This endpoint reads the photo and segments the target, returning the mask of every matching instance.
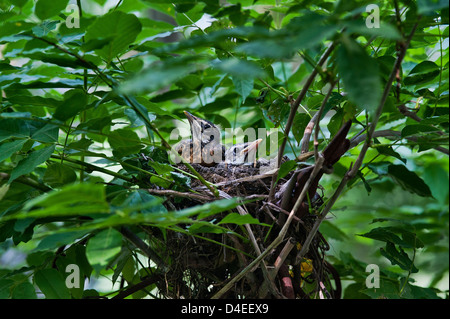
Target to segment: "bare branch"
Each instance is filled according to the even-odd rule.
[[[300,251],[297,255],[295,264],[300,263],[303,257],[308,251],[311,243],[318,230],[320,225],[337,200],[349,180],[350,180],[355,176],[362,164],[366,153],[370,145],[376,126],[381,115],[383,108],[392,86],[394,80],[404,58],[408,47],[417,27],[418,23],[416,23],[413,28],[406,42],[402,44],[401,49],[385,87],[380,103],[376,111],[368,132],[368,136],[355,163],[348,171],[340,183],[338,187],[317,219],[306,239]]]

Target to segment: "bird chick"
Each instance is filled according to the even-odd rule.
[[[190,125],[192,139],[182,140],[175,147],[175,151],[187,161],[190,163],[197,163],[206,166],[213,166],[223,161],[225,153],[225,149],[223,145],[220,144],[220,131],[218,127],[209,121],[196,116],[186,111],[184,111]]]
[[[209,143],[201,147],[199,143],[194,143],[192,139],[187,139],[179,142],[174,148],[175,151],[188,162],[191,163],[201,164],[203,166],[209,167],[214,166],[218,163],[222,162],[224,158],[225,151],[225,147],[223,145],[214,143]]]
[[[233,145],[226,151],[225,156],[225,163],[233,165],[240,165],[248,163],[256,163],[256,151],[259,145],[262,141],[262,139],[259,139],[252,142],[241,143]]]
[[[211,122],[196,116],[187,111],[183,111],[189,121],[191,132],[192,140],[195,142],[199,142],[203,145],[206,145],[210,143],[220,143],[220,138],[221,136],[219,128]]]

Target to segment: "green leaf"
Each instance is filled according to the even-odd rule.
[[[89,240],[86,249],[86,256],[89,262],[94,269],[98,272],[105,266],[120,252],[122,244],[122,236],[119,232],[112,228],[107,229],[102,231],[97,234]]]
[[[273,32],[270,36],[270,38],[253,40],[240,45],[236,49],[236,51],[245,53],[262,58],[267,58],[280,59],[289,58],[299,50],[304,50],[309,49],[317,45],[327,38],[331,37],[337,31],[338,27],[337,25],[315,25],[312,27],[297,31],[295,35],[290,34],[292,33],[283,34],[287,32]]]
[[[417,273],[418,269],[414,266],[413,262],[401,247],[400,246],[398,251],[397,249],[393,243],[388,242],[385,249],[381,248],[380,251],[383,256],[390,260],[390,261],[392,265],[399,265],[403,270],[410,271],[413,273]]]
[[[403,245],[404,241],[394,232],[388,227],[379,227],[371,230],[367,233],[361,234],[359,234],[359,236],[369,238],[376,240],[399,245]]]
[[[377,146],[376,148],[379,153],[385,155],[391,156],[400,160],[404,163],[406,164],[406,159],[402,158],[400,154],[397,152],[393,150],[392,146]]]
[[[30,282],[26,281],[18,284],[13,288],[11,296],[12,299],[37,299],[35,288]]]
[[[60,272],[55,269],[51,268],[49,269],[44,269],[40,270],[35,273],[34,278],[36,284],[40,289],[42,293],[46,296],[46,299],[70,299],[71,297],[70,293],[68,289],[65,284],[65,280]]]
[[[383,39],[398,40],[402,39],[401,35],[397,28],[385,21],[380,24],[379,28],[368,28],[365,22],[366,21],[360,20],[344,21],[343,25],[346,27],[346,32],[351,33],[355,33],[363,35],[370,37],[375,36],[382,37]]]
[[[240,225],[249,224],[256,224],[261,225],[261,224],[258,219],[257,219],[253,217],[249,214],[243,215],[241,215],[237,213],[230,213],[221,220],[218,224],[226,224],[228,223]]]
[[[414,85],[421,84],[429,82],[439,75],[440,71],[439,66],[435,63],[431,61],[423,61],[417,65],[412,69],[408,75],[404,80],[405,85]]]
[[[418,10],[418,14],[424,14],[426,15],[445,8],[448,8],[449,4],[448,1],[444,0],[418,0],[417,3]]]
[[[128,129],[119,129],[110,133],[108,137],[108,141],[113,149],[114,154],[118,157],[122,157],[124,156],[138,153],[142,147],[141,142],[138,136],[135,132]]]
[[[432,164],[425,168],[424,177],[425,181],[429,187],[433,196],[434,197],[439,200],[440,203],[445,204],[447,200],[449,192],[449,176],[447,171],[443,167],[439,165],[434,165]]]
[[[65,121],[73,117],[86,108],[87,102],[87,96],[83,90],[76,89],[66,92],[64,102],[59,106],[58,106],[53,115],[53,117],[61,121]]]
[[[55,190],[39,196],[27,201],[22,211],[3,217],[3,219],[20,219],[30,217],[35,217],[40,218],[52,216],[56,216],[79,215],[97,213],[110,213],[110,208],[105,198],[105,190],[103,185],[92,184],[88,183],[76,184],[68,185],[59,190]]]
[[[9,0],[10,3],[15,6],[22,8],[28,1],[29,0]]]
[[[68,245],[74,243],[76,239],[83,237],[87,233],[84,231],[75,231],[71,232],[68,232],[51,234],[43,238],[39,243],[35,251],[44,251],[53,250],[64,245]]]
[[[52,187],[60,187],[66,184],[69,184],[75,182],[77,178],[77,176],[74,170],[66,165],[59,163],[54,163],[49,165],[44,175],[43,180],[44,182]]]
[[[183,219],[187,217],[194,216],[198,214],[198,219],[206,218],[206,217],[223,212],[223,211],[227,211],[234,208],[240,204],[238,198],[227,199],[217,200],[213,202],[184,209],[173,213],[173,217]]]
[[[400,299],[400,290],[398,282],[394,282],[391,280],[381,277],[380,280],[380,287],[376,289],[371,288],[360,290],[360,294],[361,292],[374,299]],[[367,286],[363,286],[364,288]]]
[[[5,299],[9,298],[10,294],[11,287],[14,285],[14,281],[9,279],[0,279],[0,299]]]
[[[213,67],[222,71],[223,72],[228,73],[235,77],[248,80],[251,79],[264,76],[264,72],[261,67],[259,67],[256,63],[249,61],[239,59],[235,58],[232,58],[221,61],[214,61],[212,64]]]
[[[367,55],[366,51],[354,40],[348,37],[343,37],[341,45],[338,50],[337,57],[338,69],[348,95],[349,100],[355,103],[360,110],[366,110],[372,114],[380,104],[382,91],[381,80],[377,63],[374,59]]]
[[[113,40],[108,44],[95,51],[102,57],[105,58],[108,62],[124,51],[128,46],[134,42],[138,34],[141,32],[142,26],[138,18],[132,14],[127,14],[121,11],[113,11],[95,20],[88,28],[85,35],[85,41],[89,43],[88,41],[105,38],[113,38]]]
[[[42,20],[44,20],[51,17],[59,15],[62,11],[64,11],[68,4],[69,0],[60,0],[56,1],[52,0],[38,0],[35,7],[35,12],[36,16]]]
[[[23,138],[29,137],[30,131],[27,121],[18,119],[11,118],[7,118],[1,119],[0,117],[0,142],[4,140],[8,139],[12,137]]]
[[[344,241],[348,239],[348,237],[339,227],[332,223],[328,221],[323,221],[320,226],[320,232],[324,234],[328,238],[332,238],[338,241]]]
[[[22,140],[17,140],[0,145],[0,162],[8,158],[13,154],[17,152],[22,149],[23,145],[28,141],[24,139]]]
[[[60,21],[44,21],[44,22],[37,26],[33,28],[32,29],[33,33],[38,37],[42,37],[47,35],[50,31],[54,30],[59,22]]]
[[[30,154],[27,158],[21,160],[17,165],[12,171],[8,183],[10,183],[20,176],[27,174],[31,172],[39,165],[46,161],[53,153],[55,149],[55,145],[51,145],[35,151]]]
[[[394,244],[406,248],[422,248],[424,245],[422,241],[418,238],[417,238],[416,234],[408,229],[408,228],[412,227],[408,224],[392,227],[380,227],[372,229],[370,232],[364,234],[358,235],[360,236],[376,240]],[[374,220],[374,222],[379,221],[383,221],[381,220]]]
[[[403,165],[388,165],[388,175],[398,184],[404,189],[410,192],[418,195],[424,197],[431,197],[432,195],[430,190],[427,184],[414,172],[410,171]]]
[[[283,178],[297,166],[297,162],[294,160],[290,160],[281,164],[280,168],[278,173],[276,182],[280,181],[278,180],[282,178]]]
[[[236,92],[242,97],[242,103],[245,103],[246,98],[249,96],[252,90],[254,85],[254,81],[251,77],[251,79],[245,79],[238,77],[233,76],[232,79]]]
[[[150,67],[145,69],[121,84],[118,89],[118,92],[122,94],[132,94],[153,92],[157,90],[173,83],[195,70],[196,67],[194,63],[197,58],[195,57],[188,57],[190,58],[169,59],[162,63],[153,63]]]
[[[42,143],[53,143],[58,141],[59,127],[55,125],[51,124],[45,124],[37,130],[32,133],[31,138]]]
[[[405,137],[413,135],[420,133],[425,134],[432,132],[439,131],[439,129],[429,125],[416,124],[414,125],[407,125],[402,129],[401,134],[402,137]]]
[[[306,127],[311,119],[311,117],[305,113],[297,113],[294,118],[292,129],[292,132],[298,144],[302,140]]]

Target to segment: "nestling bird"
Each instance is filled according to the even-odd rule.
[[[259,139],[252,142],[241,143],[233,145],[226,151],[225,156],[225,163],[233,165],[241,165],[247,163],[256,163],[256,153],[258,146],[262,141],[262,139]]]
[[[223,161],[225,153],[225,147],[220,144],[220,138],[221,136],[219,128],[210,121],[197,117],[186,111],[184,112],[189,121],[192,139],[183,140],[175,146],[175,151],[187,161],[191,163],[197,163],[206,166],[213,166]]]

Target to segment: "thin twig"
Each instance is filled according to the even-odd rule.
[[[402,61],[406,54],[407,49],[417,27],[418,23],[416,23],[413,28],[407,40],[403,45],[401,50],[398,55],[397,59],[384,89],[380,103],[376,111],[372,122],[370,125],[368,132],[368,138],[366,139],[358,157],[353,165],[349,169],[342,180],[334,193],[321,213],[316,220],[296,258],[295,264],[299,264],[307,252],[312,241],[318,230],[320,225],[337,200],[346,185],[357,173],[361,166],[366,153],[369,147],[377,124],[382,112],[385,103],[391,89],[398,70],[400,69]]]
[[[256,252],[259,257],[262,253],[259,247],[250,224],[244,224],[253,247]],[[267,283],[270,290],[276,295],[278,294],[276,290],[276,288],[272,280],[270,280],[270,276],[266,265],[264,261],[263,260],[263,265],[262,269],[264,278]],[[219,193],[220,197],[228,199],[232,198],[230,195],[223,191],[219,190]],[[240,206],[236,207],[240,215],[247,215],[247,212]]]
[[[295,212],[298,208],[302,202],[306,195],[308,189],[311,183],[322,168],[324,159],[320,156],[310,177],[305,184],[304,188],[290,213],[288,218],[286,222],[276,238],[262,253],[238,274],[234,277],[223,287],[216,294],[212,296],[212,299],[218,299],[230,289],[237,282],[245,276],[247,272],[252,270],[256,266],[275,248],[282,242],[284,238],[288,228],[294,216]]]
[[[164,189],[165,190],[151,189],[145,189],[151,194],[163,196],[174,196],[179,197],[188,198],[203,202],[214,200],[214,198],[210,196],[198,194],[187,192],[181,192],[172,190],[168,190]]]
[[[300,104],[306,95],[310,86],[311,86],[318,72],[316,67],[310,75],[307,80],[304,86],[298,96],[296,100],[292,103],[290,113],[286,124],[284,137],[282,141],[281,145],[278,151],[278,158],[277,167],[280,167],[286,145],[291,128],[293,124],[294,119]],[[317,64],[317,67],[321,67],[325,62],[329,56],[336,46],[336,42],[333,42],[324,53]],[[275,184],[278,176],[273,176],[269,195],[269,199],[272,200],[275,193]]]

